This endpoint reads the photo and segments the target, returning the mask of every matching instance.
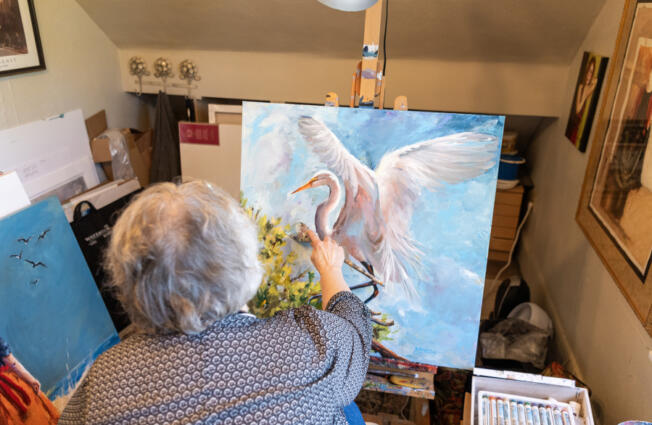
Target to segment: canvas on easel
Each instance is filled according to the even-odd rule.
[[[260,289],[250,304],[253,313],[265,316],[284,308],[318,303],[319,277],[310,264],[310,247],[301,236],[302,222],[323,237],[330,236],[344,247],[350,264],[344,267],[347,281],[361,299],[368,302],[374,318],[374,349],[389,358],[471,369],[474,365],[496,183],[497,169],[504,118],[497,116],[271,104],[245,102],[244,107],[241,187],[244,205],[260,227],[261,257],[266,274]]]
[[[33,376],[40,381],[42,391],[53,401],[71,391],[97,356],[120,340],[118,336],[69,225],[62,208],[56,198],[50,198],[0,220],[0,268],[2,275],[0,282],[0,335],[9,345],[14,355]]]

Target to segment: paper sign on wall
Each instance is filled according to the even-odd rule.
[[[183,122],[179,122],[179,134],[181,143],[200,144],[219,145],[219,137],[218,126],[213,124]]]

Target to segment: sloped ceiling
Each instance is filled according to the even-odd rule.
[[[179,49],[307,53],[339,57],[359,57],[365,13],[349,13],[333,10],[313,0],[76,0],[119,48]],[[411,58],[462,61],[479,61],[566,64],[570,62],[605,0],[389,0],[387,58]]]

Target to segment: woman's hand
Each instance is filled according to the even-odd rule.
[[[311,257],[312,262],[319,273],[322,274],[332,273],[334,271],[341,271],[344,260],[344,250],[334,241],[330,237],[326,237],[323,241],[311,230],[308,229],[306,232],[311,241],[313,249]]]
[[[339,292],[350,290],[343,277],[342,268],[345,254],[343,248],[330,238],[326,237],[323,241],[310,229],[304,229],[311,241],[313,249],[311,259],[320,276],[320,284],[322,292],[322,305],[324,310],[332,297]]]

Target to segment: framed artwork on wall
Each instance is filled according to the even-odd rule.
[[[585,152],[594,117],[601,88],[607,66],[608,58],[589,52],[584,52],[583,58],[569,115],[566,131],[566,136],[581,152]]]
[[[36,18],[33,0],[1,0],[0,5],[0,77],[7,75],[45,69],[45,65]]]
[[[609,74],[606,83],[604,102],[597,118],[595,133],[576,218],[589,240],[648,332],[652,336],[652,282],[650,270],[652,262],[652,142],[650,138],[652,119],[652,3],[633,0],[627,0]]]

